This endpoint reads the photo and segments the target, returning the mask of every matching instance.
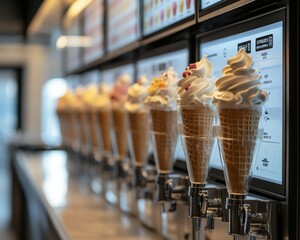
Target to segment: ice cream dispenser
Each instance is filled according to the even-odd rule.
[[[188,48],[184,45],[165,54],[138,60],[136,66],[137,78],[142,78],[141,73],[152,73],[152,77],[159,76],[154,85],[146,91],[151,97],[145,100],[147,107],[139,108],[134,104],[118,105],[113,109],[99,108],[101,110],[82,116],[78,106],[78,120],[89,121],[89,131],[89,139],[93,140],[93,127],[96,118],[100,127],[99,135],[102,151],[99,157],[93,147],[93,141],[89,142],[85,139],[79,139],[83,144],[81,149],[65,141],[70,148],[81,152],[88,164],[91,157],[98,164],[100,179],[93,179],[95,172],[87,176],[92,178],[92,187],[99,181],[101,192],[108,202],[114,204],[123,211],[137,217],[146,226],[170,240],[185,239],[201,240],[206,238],[213,239],[238,238],[282,240],[277,226],[281,223],[278,215],[286,197],[285,188],[285,163],[283,155],[285,148],[284,124],[285,110],[284,90],[285,86],[285,12],[281,10],[223,28],[218,31],[208,32],[196,36],[199,51],[196,62],[188,65]],[[215,98],[200,100],[198,105],[190,104],[189,90],[193,88],[193,79],[203,78],[212,82],[218,79],[215,84],[219,95]],[[175,89],[166,89],[165,93],[174,101],[162,108],[155,105],[151,99],[155,94],[155,87],[162,86],[161,79]],[[251,80],[262,90],[248,96],[243,86],[252,89]],[[152,138],[152,150],[155,160],[155,167],[147,162],[150,142]],[[103,78],[110,81],[108,76],[116,77],[117,67],[110,72],[103,73]],[[179,100],[171,97],[178,85]],[[83,135],[87,129],[78,128],[76,133]],[[176,71],[181,81],[172,79]],[[131,64],[129,68],[133,76],[134,68]],[[140,80],[135,88],[143,87]],[[241,71],[245,80],[238,75]],[[175,158],[179,164],[174,167]],[[248,104],[235,104],[244,101]],[[239,82],[235,82],[234,78],[239,78]],[[106,128],[100,128],[109,122]],[[235,85],[230,85],[229,78]],[[177,147],[180,153],[175,154]],[[205,96],[210,96],[208,91]]]

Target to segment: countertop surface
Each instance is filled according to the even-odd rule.
[[[19,151],[17,155],[17,162],[37,192],[46,209],[52,220],[57,227],[60,234],[65,239],[82,239],[87,240],[100,239],[118,240],[120,239],[129,240],[144,239],[142,240],[160,239],[160,236],[144,227],[138,220],[138,219],[121,212],[118,208],[107,203],[102,197],[92,193],[88,190],[88,186],[81,183],[78,179],[69,176],[67,169],[67,156],[66,152],[57,150],[34,153]]]

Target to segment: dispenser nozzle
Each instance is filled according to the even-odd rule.
[[[227,201],[226,206],[229,211],[229,234],[234,235],[244,235],[248,234],[250,230],[251,210],[250,205],[244,203],[244,198],[235,198],[235,196],[231,196],[231,197],[227,199]]]

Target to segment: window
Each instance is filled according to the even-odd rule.
[[[61,141],[61,136],[59,122],[56,113],[56,106],[58,98],[64,95],[67,89],[67,83],[65,79],[60,78],[56,78],[47,81],[44,86],[42,90],[42,107],[41,112],[42,116],[41,135],[43,141],[47,144],[59,144]]]

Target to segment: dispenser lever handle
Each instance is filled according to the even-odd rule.
[[[242,216],[242,220],[241,218],[243,224],[242,224],[244,228],[243,231],[244,229],[244,234],[248,234],[250,230],[250,226],[251,214],[251,209],[249,204],[244,204],[242,208],[242,212],[243,212]]]
[[[208,196],[206,191],[203,191],[199,193],[199,203],[201,210],[202,215],[205,216],[207,212],[208,206]]]

